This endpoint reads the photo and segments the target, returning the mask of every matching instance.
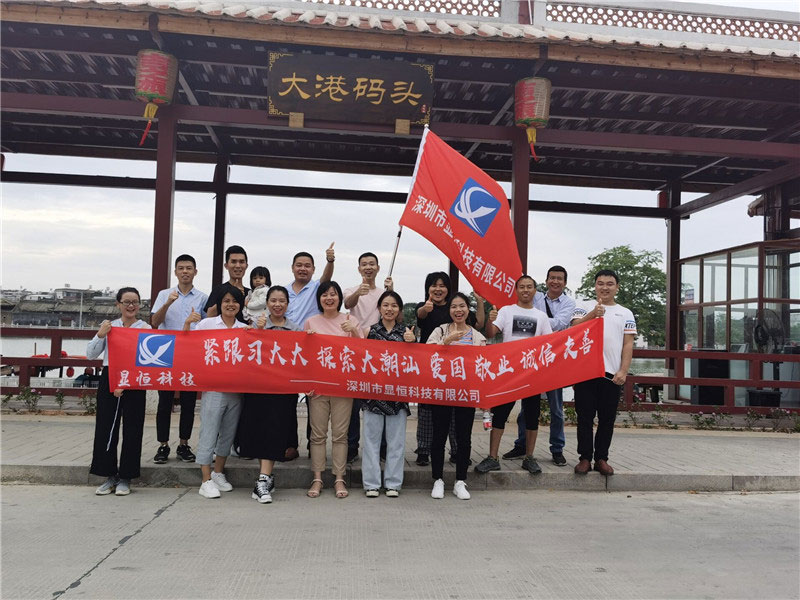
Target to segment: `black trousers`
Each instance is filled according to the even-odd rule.
[[[608,460],[608,454],[613,434],[613,430],[621,391],[621,387],[615,384],[609,379],[601,377],[582,382],[574,386],[575,396],[575,406],[578,421],[577,428],[578,451],[580,459],[591,460]],[[592,439],[595,414],[599,420],[596,433]]]
[[[145,415],[145,390],[126,390],[120,398],[115,397],[109,389],[108,368],[104,367],[97,393],[96,421],[92,461],[89,473],[106,477],[118,476],[123,479],[133,479],[140,477],[140,467],[143,430]],[[122,426],[122,444],[118,465],[117,450],[119,439],[120,422]]]
[[[165,443],[169,441],[172,410],[175,391],[158,391],[159,398],[156,418],[157,434],[157,440],[161,443]],[[193,425],[197,396],[197,392],[181,391],[179,394],[181,410],[179,421],[179,439],[183,439],[188,440],[191,436]]]
[[[521,399],[522,409],[525,415],[525,422],[526,430],[538,430],[541,407],[541,398],[538,394],[537,396],[528,397]],[[515,402],[509,403],[497,406],[492,409],[492,428],[504,430],[507,421]]]
[[[461,480],[466,480],[471,452],[471,436],[475,412],[475,408],[431,405],[433,424],[433,436],[431,448],[431,456],[432,476],[434,480],[443,478],[445,444],[450,428],[450,419],[454,417],[457,446],[456,455],[456,479]]]

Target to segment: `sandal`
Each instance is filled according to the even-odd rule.
[[[336,490],[336,497],[341,499],[348,497],[349,493],[347,489],[346,490],[346,485],[343,479],[336,479],[334,486]],[[337,484],[341,484],[341,488],[337,485]]]
[[[307,496],[310,498],[316,498],[320,496],[321,491],[323,487],[323,483],[321,479],[313,479],[311,486],[307,492]],[[316,483],[320,484],[317,489]]]

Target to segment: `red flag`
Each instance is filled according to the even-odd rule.
[[[400,224],[414,230],[431,242],[451,260],[470,283],[475,291],[498,308],[515,302],[515,282],[523,273],[511,221],[508,201],[501,187],[488,175],[426,128],[423,134],[411,189]]]

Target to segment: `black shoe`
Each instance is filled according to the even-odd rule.
[[[512,459],[523,457],[525,456],[525,449],[521,447],[515,445],[512,450],[504,454],[503,454],[502,458],[507,460]]]
[[[187,444],[180,444],[176,449],[176,454],[179,459],[184,462],[195,462],[196,458],[195,454],[191,451],[191,447]]]
[[[523,459],[522,464],[522,468],[528,471],[531,475],[541,474],[542,470],[535,459],[530,454]]]
[[[154,464],[166,464],[170,451],[169,445],[161,445],[157,450],[156,454],[153,460]]]
[[[416,464],[419,466],[428,466],[430,463],[429,456],[430,455],[421,453],[417,455]]]
[[[558,466],[564,466],[568,463],[567,462],[565,458],[561,452],[556,452],[552,454],[552,459],[554,464]]]
[[[351,463],[355,461],[355,460],[358,456],[358,449],[356,448],[348,448],[347,459],[347,463]]]

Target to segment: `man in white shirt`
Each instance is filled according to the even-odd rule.
[[[204,307],[208,298],[206,294],[196,289],[192,284],[197,272],[195,259],[186,253],[176,257],[174,273],[178,281],[177,286],[160,291],[153,305],[151,313],[151,324],[153,328],[179,331],[183,329],[184,322],[193,310],[205,318]],[[192,432],[197,392],[183,391],[179,395],[181,409],[179,421],[179,444],[176,450],[177,459],[187,462],[195,462],[195,457],[188,442]],[[169,443],[169,432],[173,402],[176,392],[160,390],[158,394],[159,398],[156,418],[157,436],[160,445],[153,460],[157,465],[166,463],[170,452]]]
[[[486,331],[487,337],[493,337],[502,331],[503,343],[552,333],[551,325],[546,314],[533,306],[533,299],[536,292],[536,282],[529,275],[523,275],[516,282],[517,303],[490,312]],[[533,456],[537,437],[540,411],[540,397],[538,394],[521,400],[526,416],[526,455],[522,464],[522,468],[533,474],[541,473],[541,469]],[[515,402],[506,403],[493,409],[492,429],[490,433],[490,445],[489,456],[476,466],[476,472],[483,473],[501,469],[498,457],[499,446],[505,427],[506,422]]]
[[[594,457],[594,469],[605,476],[613,475],[614,470],[608,463],[608,456],[621,389],[626,379],[632,358],[633,345],[637,330],[633,313],[628,309],[615,303],[615,297],[619,289],[619,279],[616,273],[610,270],[599,270],[595,277],[596,301],[582,301],[577,303],[573,314],[572,325],[577,325],[594,318],[604,318],[604,335],[603,340],[605,376],[585,381],[575,385],[575,407],[578,419],[577,430],[579,461],[574,470],[578,474],[586,474],[591,468],[591,461]],[[592,438],[595,414],[599,420],[596,435]]]
[[[344,306],[362,326],[363,336],[366,338],[372,325],[378,322],[380,315],[378,307],[378,300],[385,290],[393,291],[393,283],[391,277],[385,278],[382,289],[376,285],[376,277],[380,269],[377,256],[370,252],[364,252],[358,259],[358,271],[362,279],[362,284],[344,289]],[[360,414],[361,402],[354,398],[348,434],[348,462],[352,462],[357,457],[360,439]]]
[[[572,316],[575,306],[575,301],[564,292],[567,281],[567,273],[565,268],[559,265],[555,265],[548,269],[546,283],[547,291],[544,295],[538,291],[534,297],[534,307],[546,313],[553,331],[560,331],[570,327]],[[559,466],[565,466],[567,462],[563,454],[565,443],[563,403],[563,393],[561,388],[546,392],[550,410],[550,447],[553,463]],[[511,459],[525,455],[525,410],[521,410],[517,418],[518,430],[518,437],[514,444],[514,448],[503,455],[503,459]]]

